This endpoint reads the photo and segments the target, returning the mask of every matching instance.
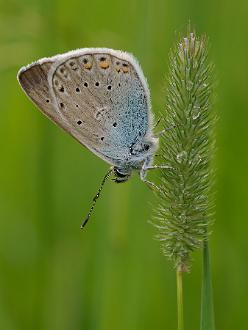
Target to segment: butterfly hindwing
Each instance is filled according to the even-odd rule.
[[[149,124],[149,93],[147,92],[145,84],[139,76],[134,66],[130,55],[123,57],[121,52],[110,53],[103,50],[98,52],[86,51],[76,54],[63,61],[57,66],[52,79],[52,85],[57,102],[59,106],[59,110],[65,122],[69,123],[78,133],[84,139],[84,143],[93,151],[108,159],[112,162],[126,159],[130,154],[130,145],[139,139],[143,139],[148,130]]]

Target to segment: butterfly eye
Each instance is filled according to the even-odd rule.
[[[77,86],[76,91],[78,94],[80,91],[80,90]]]
[[[96,82],[95,85],[96,86],[98,87],[99,86],[99,82]]]
[[[81,125],[82,123],[81,119],[80,121],[79,119],[77,122],[78,125]]]

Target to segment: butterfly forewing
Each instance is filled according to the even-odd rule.
[[[67,124],[61,120],[61,116],[56,109],[50,87],[48,79],[49,72],[52,70],[53,62],[49,60],[48,61],[36,62],[27,67],[21,69],[18,74],[18,79],[22,88],[30,99],[37,105],[40,110],[54,122],[59,126],[70,133],[71,129]]]
[[[49,62],[34,65],[22,70],[19,76],[20,83],[27,94],[39,107],[42,111],[60,126],[66,130],[80,142],[111,164],[116,164],[120,161],[124,161],[129,155],[131,145],[144,138],[148,131],[150,117],[149,94],[145,79],[140,74],[135,66],[135,61],[131,56],[118,51],[95,49],[91,50],[83,49],[68,54],[56,56]]]

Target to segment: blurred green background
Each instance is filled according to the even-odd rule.
[[[147,222],[151,217],[154,200],[152,193],[135,175],[130,182],[123,185],[107,184],[89,224],[83,233],[79,228],[81,221],[89,209],[90,203],[108,166],[57,127],[41,114],[22,92],[16,80],[17,69],[39,58],[83,47],[108,47],[130,51],[138,58],[150,84],[154,113],[164,110],[168,51],[180,31],[184,31],[189,18],[199,33],[206,33],[210,38],[212,46],[211,56],[216,65],[219,83],[217,108],[220,115],[218,134],[217,220],[211,238],[211,244],[215,307],[217,330],[247,329],[248,263],[248,179],[247,175],[248,161],[248,102],[247,98],[248,64],[248,1],[212,0],[207,1],[191,0],[90,1],[78,0],[62,1],[34,0],[0,0],[0,87],[1,113],[0,128],[1,140],[0,207],[0,329],[9,330],[53,330],[78,329],[101,330],[176,329],[176,299],[175,274],[171,264],[160,253],[159,243],[154,239],[155,229]],[[201,254],[196,252],[191,272],[185,276],[185,317],[186,329],[195,330],[199,328],[201,271]]]

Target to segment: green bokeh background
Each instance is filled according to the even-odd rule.
[[[191,0],[90,1],[78,0],[62,1],[36,0],[0,0],[0,133],[1,137],[0,212],[0,330],[64,330],[72,329],[103,330],[176,329],[176,300],[175,273],[171,264],[161,255],[158,242],[154,240],[155,230],[147,221],[151,216],[154,199],[150,190],[135,176],[125,185],[106,184],[104,193],[85,232],[81,232],[79,228],[82,218],[88,210],[91,199],[108,167],[105,163],[75,141],[43,116],[27,98],[21,90],[16,80],[16,73],[21,66],[39,58],[81,47],[108,47],[130,51],[138,58],[150,84],[154,113],[164,110],[168,51],[178,32],[183,31],[190,18],[199,33],[206,33],[210,38],[212,46],[211,56],[216,65],[219,83],[217,109],[219,113],[217,165],[217,214],[211,242],[216,322],[218,330],[247,329],[248,263],[248,180],[247,176],[248,160],[248,102],[247,98],[248,74],[248,1],[212,0],[207,1]],[[195,330],[199,328],[201,272],[201,254],[196,252],[191,272],[184,277],[186,329]]]

